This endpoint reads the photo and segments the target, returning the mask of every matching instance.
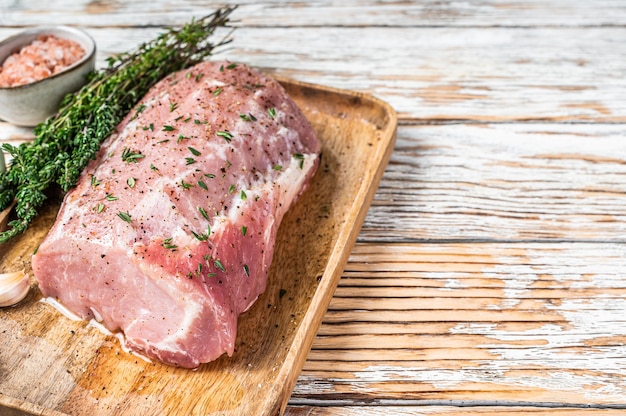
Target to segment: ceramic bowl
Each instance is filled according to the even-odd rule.
[[[21,126],[34,126],[56,113],[63,98],[66,94],[76,91],[86,83],[88,73],[93,71],[95,64],[96,46],[94,40],[85,32],[79,29],[67,26],[40,26],[19,33],[0,42],[0,64],[9,56],[29,44],[39,36],[47,34],[77,42],[85,50],[85,54],[79,61],[59,72],[41,80],[15,87],[0,87],[0,119]]]

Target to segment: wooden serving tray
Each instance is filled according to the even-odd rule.
[[[71,415],[275,415],[282,414],[338,282],[395,143],[397,118],[393,109],[387,104],[367,95],[279,79],[310,120],[322,140],[322,163],[310,187],[287,214],[280,227],[267,289],[250,310],[240,316],[235,353],[194,370],[171,367],[157,362],[148,362],[124,351],[115,337],[105,335],[85,322],[70,320],[42,301],[29,265],[32,254],[54,221],[61,200],[51,201],[29,231],[11,244],[0,247],[0,272],[24,269],[30,274],[33,287],[28,297],[17,306],[0,309],[0,415],[32,414],[52,416]]]

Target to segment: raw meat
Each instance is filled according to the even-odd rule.
[[[122,331],[128,348],[168,364],[191,368],[233,352],[238,315],[249,308],[266,287],[276,233],[285,212],[308,185],[319,163],[320,143],[304,115],[276,81],[244,65],[225,62],[206,62],[168,77],[156,85],[104,143],[95,161],[86,167],[76,187],[67,194],[54,225],[31,262],[43,296],[56,298],[63,306],[84,319],[95,319],[111,331]]]

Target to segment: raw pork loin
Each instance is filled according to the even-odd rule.
[[[43,296],[57,299],[63,306],[84,319],[96,319],[110,331],[123,331],[126,347],[168,364],[191,368],[233,352],[238,314],[247,310],[265,289],[277,230],[285,212],[307,186],[319,163],[320,144],[304,115],[276,81],[242,64],[205,62],[166,78],[155,86],[103,144],[96,160],[87,165],[76,187],[67,194],[54,225],[31,262]]]

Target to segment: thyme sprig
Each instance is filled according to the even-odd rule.
[[[16,199],[15,219],[9,222],[9,228],[0,234],[0,243],[6,242],[25,231],[36,217],[47,197],[45,192],[56,183],[66,192],[75,185],[83,169],[96,155],[102,142],[155,83],[171,73],[194,65],[202,61],[217,48],[231,42],[230,31],[219,41],[214,42],[209,39],[219,27],[229,27],[229,16],[237,6],[230,6],[219,9],[203,18],[193,20],[180,28],[171,28],[151,41],[143,44],[133,51],[120,54],[107,59],[107,68],[91,73],[87,85],[75,93],[67,95],[62,102],[58,113],[36,127],[34,141],[16,146],[4,143],[1,148],[12,156],[12,161],[9,169],[0,175],[0,211],[8,206]]]

